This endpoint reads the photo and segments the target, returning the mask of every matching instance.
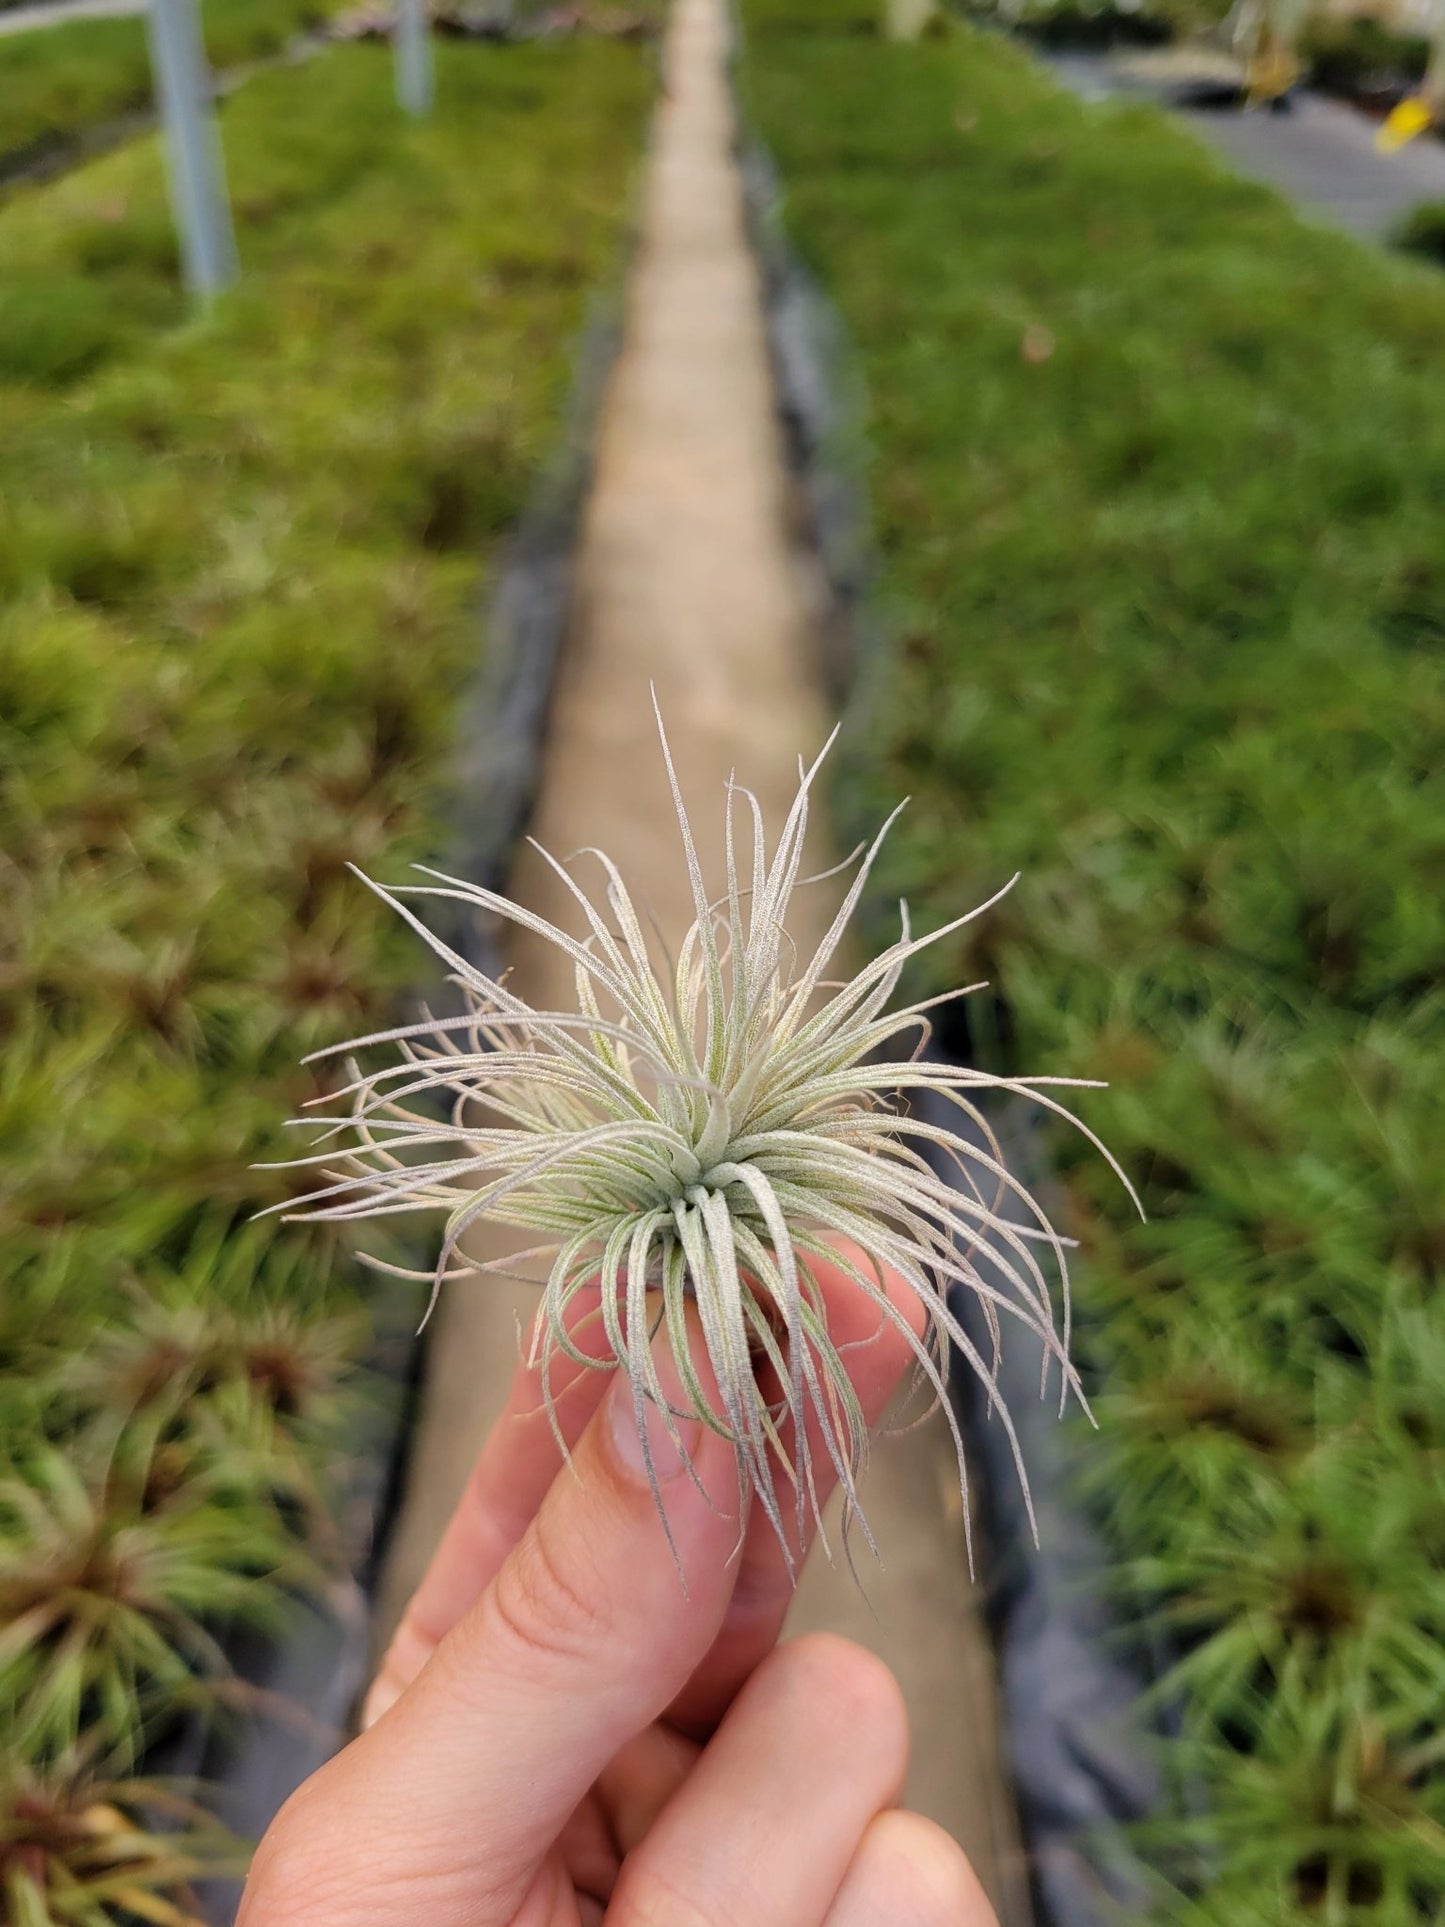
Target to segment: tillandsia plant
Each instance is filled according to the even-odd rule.
[[[246,1853],[193,1802],[161,1782],[110,1777],[72,1755],[41,1772],[10,1763],[0,1766],[0,1917],[13,1927],[113,1927],[117,1921],[149,1922],[158,1927],[205,1927],[199,1903],[192,1891],[194,1881],[243,1871]]]
[[[828,976],[893,817],[837,871],[857,870],[815,952],[805,960],[788,934],[788,911],[801,876],[811,793],[826,749],[800,776],[796,797],[771,851],[757,797],[730,779],[726,793],[724,894],[710,897],[660,717],[657,721],[696,915],[665,971],[616,864],[598,849],[578,853],[601,872],[600,903],[544,850],[586,927],[580,939],[491,890],[427,870],[428,883],[380,893],[449,965],[465,1008],[338,1046],[343,1053],[390,1047],[399,1058],[367,1071],[354,1057],[322,1123],[326,1147],[298,1162],[328,1169],[294,1214],[338,1221],[437,1209],[447,1217],[439,1255],[429,1277],[434,1301],[447,1279],[539,1261],[549,1266],[530,1345],[555,1427],[550,1371],[558,1357],[629,1374],[644,1443],[649,1406],[679,1451],[678,1412],[663,1396],[651,1344],[665,1329],[693,1413],[734,1445],[744,1495],[755,1494],[786,1549],[785,1506],[803,1520],[819,1508],[808,1422],[838,1477],[851,1523],[868,1447],[866,1423],[828,1324],[818,1265],[836,1267],[902,1332],[951,1427],[966,1492],[963,1442],[945,1389],[950,1354],[960,1352],[988,1386],[1011,1440],[1015,1432],[995,1384],[1004,1319],[1016,1319],[1042,1340],[1044,1381],[1057,1361],[1061,1403],[1080,1390],[1070,1362],[1066,1242],[1006,1165],[977,1099],[986,1092],[1016,1092],[1070,1118],[1045,1086],[1080,1080],[1001,1077],[926,1059],[930,1009],[948,997],[887,1009],[909,959],[979,916],[987,903],[926,936],[913,936],[904,905],[900,938],[846,981]],[[407,897],[450,899],[512,921],[565,951],[575,970],[576,1011],[538,1011],[426,928]],[[540,1239],[515,1259],[475,1267],[463,1254],[466,1234],[484,1215]],[[973,1292],[985,1315],[993,1356],[979,1350],[948,1302],[953,1287]],[[571,1323],[598,1293],[604,1356],[581,1350]],[[911,1111],[909,1100],[927,1092],[953,1108],[966,1135]],[[706,1384],[690,1351],[684,1317],[693,1304],[710,1370]],[[922,1306],[919,1336],[899,1286]]]

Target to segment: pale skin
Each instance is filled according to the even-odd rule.
[[[830,1634],[778,1643],[793,1584],[767,1519],[750,1514],[739,1541],[739,1489],[732,1447],[694,1422],[679,1425],[698,1479],[689,1479],[655,1414],[646,1428],[685,1590],[649,1488],[630,1391],[619,1375],[570,1366],[553,1377],[572,1465],[566,1467],[545,1417],[538,1374],[524,1367],[376,1678],[361,1735],[293,1795],[260,1843],[237,1927],[691,1927],[998,1927],[964,1854],[936,1825],[899,1807],[909,1736],[899,1688],[878,1658]],[[823,1268],[829,1322],[871,1421],[881,1416],[908,1361],[908,1346],[838,1269]],[[663,1345],[658,1354],[664,1386],[675,1371]]]

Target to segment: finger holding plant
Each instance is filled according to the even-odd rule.
[[[964,1853],[927,1819],[897,1810],[907,1757],[907,1723],[899,1690],[876,1656],[831,1635],[773,1644],[790,1585],[778,1541],[755,1499],[750,1514],[731,1442],[685,1408],[689,1374],[717,1399],[697,1307],[684,1312],[687,1367],[662,1328],[652,1362],[672,1411],[648,1405],[640,1428],[626,1376],[559,1361],[553,1408],[571,1464],[565,1467],[547,1426],[538,1366],[525,1366],[368,1707],[368,1729],[292,1798],[259,1846],[238,1927],[379,1927],[399,1914],[475,1927],[597,1927],[604,1921],[741,1920],[763,1927],[997,1927]],[[845,1343],[857,1313],[871,1338],[850,1355],[859,1404],[874,1417],[908,1361],[909,1347],[856,1294],[844,1264],[820,1268],[829,1313]],[[604,1327],[585,1305],[570,1336],[601,1335]],[[750,1519],[739,1557],[738,1517]]]
[[[420,1586],[408,1604],[368,1695],[365,1722],[372,1724],[417,1677],[442,1641],[484,1594],[506,1556],[530,1528],[549,1489],[603,1403],[612,1375],[596,1367],[607,1362],[607,1336],[600,1314],[600,1286],[582,1293],[568,1319],[568,1343],[590,1361],[581,1365],[566,1354],[556,1363],[549,1404],[541,1363],[522,1361],[503,1409]],[[668,1711],[673,1726],[695,1739],[713,1729],[740,1686],[775,1642],[790,1604],[796,1570],[807,1551],[815,1523],[810,1517],[800,1537],[786,1516],[787,1538],[781,1542],[763,1507],[746,1509],[728,1580],[728,1602],[721,1624]],[[908,1336],[856,1289],[840,1254],[839,1262],[818,1261],[817,1272],[830,1331],[848,1366],[851,1390],[866,1425],[878,1424],[905,1374],[922,1320],[921,1306],[895,1275],[885,1282],[908,1322]],[[816,1501],[825,1505],[837,1481],[825,1453],[819,1468]],[[686,1333],[707,1372],[697,1313],[686,1315]],[[661,1373],[669,1370],[670,1345],[664,1332],[655,1342]],[[666,1421],[659,1412],[639,1437],[664,1435]],[[697,1421],[682,1418],[679,1427],[697,1429]],[[788,1457],[790,1420],[781,1447]]]

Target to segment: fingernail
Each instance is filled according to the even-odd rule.
[[[642,1419],[646,1442],[640,1433],[634,1388],[626,1370],[618,1370],[609,1395],[609,1422],[616,1453],[624,1469],[645,1485],[652,1480],[661,1483],[675,1478],[695,1455],[702,1431],[701,1421],[692,1414],[692,1400],[684,1389],[665,1335],[659,1334],[652,1351],[662,1395],[672,1409],[671,1414],[661,1411],[652,1398],[644,1395]]]
[[[373,1683],[365,1698],[361,1719],[362,1730],[367,1730],[377,1722],[400,1697],[402,1688],[387,1676],[379,1676]]]

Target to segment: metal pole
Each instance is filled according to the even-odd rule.
[[[431,110],[434,94],[433,54],[426,0],[396,0],[395,55],[396,89],[397,101],[404,111],[415,117],[425,116]]]
[[[195,0],[150,0],[147,17],[153,72],[166,141],[172,203],[180,241],[184,281],[192,291],[208,299],[236,280],[238,265],[220,143],[211,106],[211,85]]]

